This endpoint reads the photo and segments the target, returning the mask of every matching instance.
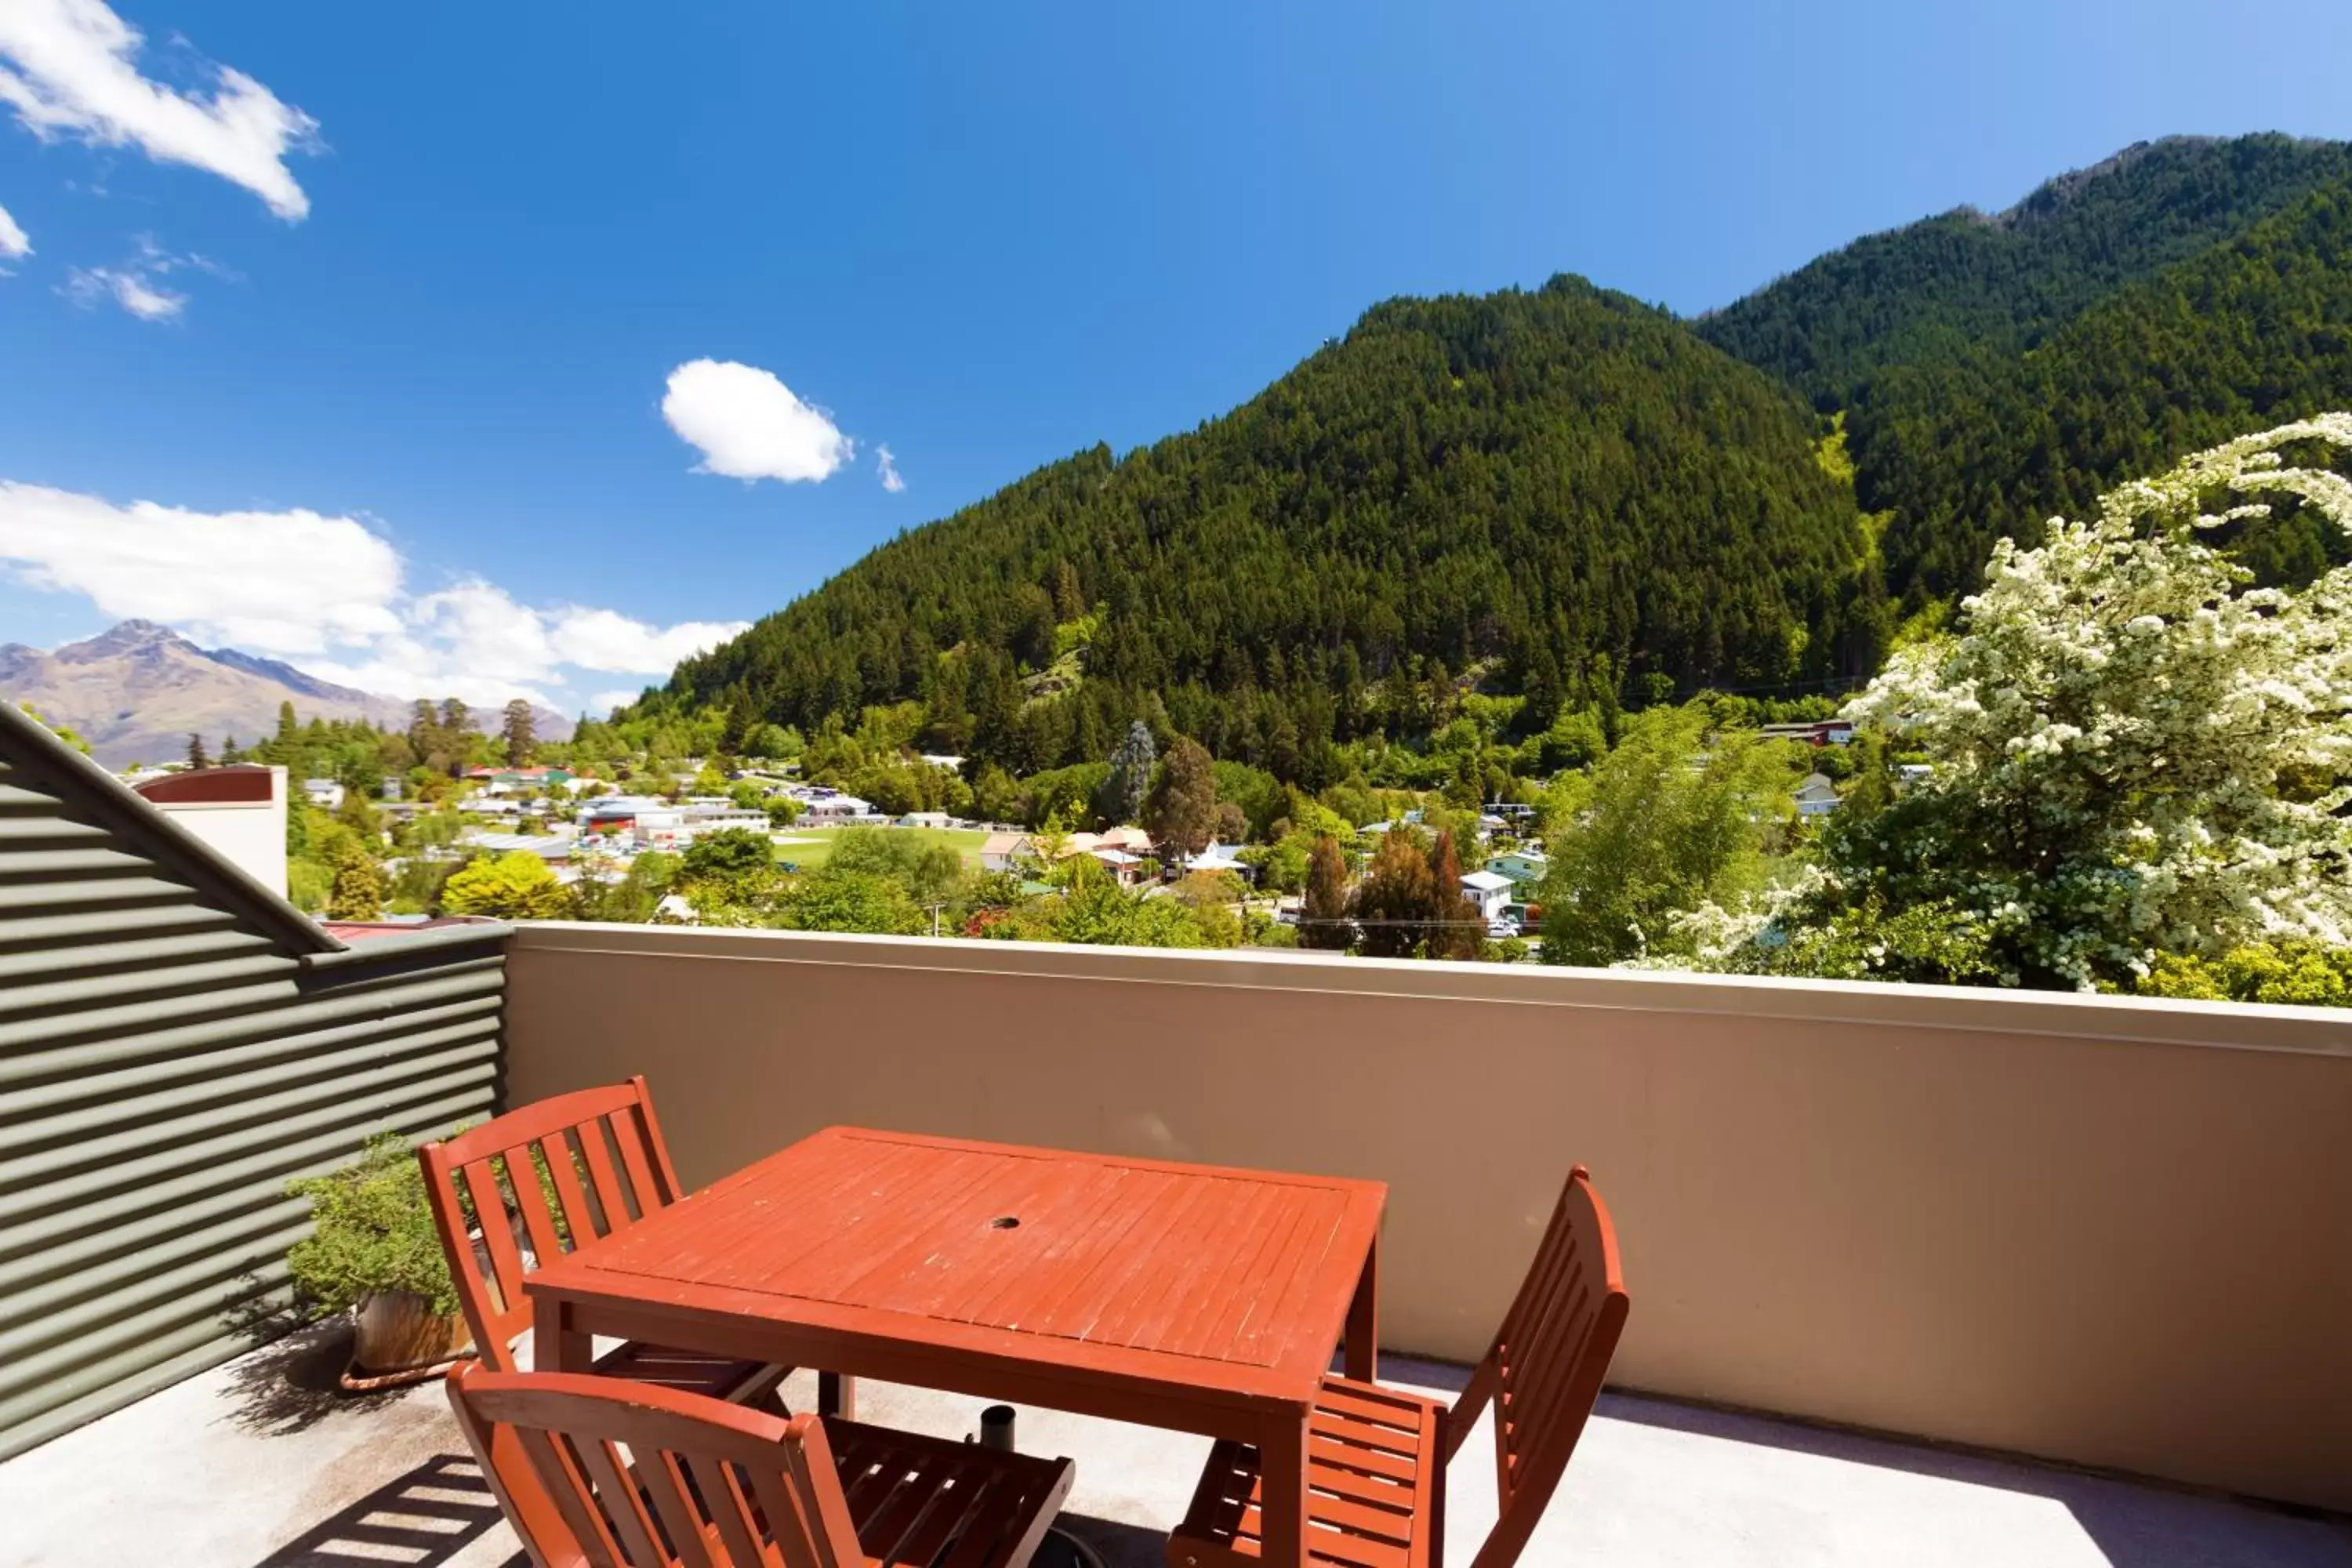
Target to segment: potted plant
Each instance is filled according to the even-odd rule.
[[[289,1182],[288,1193],[312,1201],[313,1233],[289,1248],[288,1264],[298,1300],[315,1321],[350,1311],[354,1321],[353,1371],[345,1376],[346,1387],[374,1386],[424,1376],[468,1349],[468,1336],[425,1189],[422,1172],[408,1142],[395,1131],[371,1138],[359,1160],[327,1173]]]

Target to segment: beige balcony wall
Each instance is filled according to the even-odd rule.
[[[2321,1011],[1655,974],[550,924],[520,930],[509,958],[509,1092],[514,1101],[646,1072],[684,1178],[698,1184],[831,1122],[1385,1179],[1391,1192],[1382,1250],[1382,1337],[1390,1346],[1468,1361],[1483,1351],[1570,1163],[1586,1162],[1616,1215],[1634,1311],[1613,1375],[1621,1385],[1979,1445],[2337,1508],[2352,1506],[2352,1026]]]

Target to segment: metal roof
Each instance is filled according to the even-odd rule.
[[[0,763],[5,763],[8,786],[44,794],[69,805],[73,815],[104,830],[211,902],[229,910],[297,954],[344,952],[344,944],[322,930],[281,896],[164,814],[11,701],[0,701]]]

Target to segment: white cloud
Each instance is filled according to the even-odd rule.
[[[188,296],[152,285],[138,268],[71,268],[62,290],[77,303],[89,308],[103,298],[111,298],[131,314],[146,321],[163,321],[177,317],[187,302]]]
[[[642,689],[616,689],[596,693],[590,699],[587,710],[593,715],[609,716],[614,710],[635,702],[642,694]]]
[[[352,520],[307,511],[202,513],[142,500],[122,507],[96,497],[0,480],[0,556],[33,588],[83,594],[109,615],[158,620],[225,642],[272,652],[308,653],[395,632],[402,569],[394,547]]]
[[[700,359],[679,365],[669,375],[661,411],[675,433],[704,454],[698,470],[752,481],[765,478],[786,482],[823,480],[853,459],[855,443],[836,427],[824,411],[804,403],[770,372],[742,363]]]
[[[748,622],[687,622],[664,628],[601,607],[527,605],[496,584],[473,577],[425,594],[406,587],[406,564],[393,545],[355,519],[306,511],[205,513],[142,501],[124,506],[94,497],[0,479],[0,570],[31,588],[83,595],[106,615],[166,622],[197,639],[289,658],[320,679],[398,698],[454,696],[491,704],[520,694],[563,709],[579,672],[661,677],[681,658],[739,635]]]
[[[27,128],[46,141],[65,134],[101,146],[137,145],[152,158],[205,170],[254,192],[279,216],[292,222],[308,216],[309,200],[285,164],[289,153],[316,150],[318,123],[245,73],[225,67],[203,66],[217,83],[209,97],[181,92],[142,75],[136,63],[144,39],[100,0],[4,0],[0,9],[0,98]]]
[[[896,467],[894,455],[887,444],[877,444],[877,466],[880,482],[885,491],[895,494],[904,491],[906,485]]]
[[[134,254],[115,268],[71,268],[60,292],[86,309],[109,297],[128,312],[148,321],[175,319],[188,303],[188,295],[165,286],[161,280],[178,271],[195,270],[236,281],[238,275],[198,254],[176,255],[162,248],[151,235],[136,236]]]
[[[667,628],[656,627],[608,610],[571,607],[556,612],[550,629],[552,647],[561,659],[592,668],[629,671],[667,672],[683,659],[729,639],[744,629],[741,623],[683,622]]]
[[[27,234],[5,207],[0,207],[0,258],[21,258],[33,253]]]

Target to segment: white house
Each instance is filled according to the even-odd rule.
[[[981,849],[981,863],[984,870],[997,872],[1015,870],[1021,861],[1034,857],[1034,851],[1029,836],[1018,833],[990,833],[984,840]]]
[[[1236,848],[1212,841],[1201,853],[1192,858],[1186,864],[1187,872],[1226,872],[1239,876],[1246,880],[1254,879],[1254,868],[1238,859]]]
[[[307,798],[312,805],[331,811],[340,808],[345,795],[345,788],[339,781],[330,778],[312,778],[305,780],[302,786]]]
[[[862,819],[874,815],[870,802],[838,791],[813,790],[806,803],[803,818],[813,823],[836,823]]]
[[[284,896],[288,884],[287,831],[288,774],[283,765],[234,764],[212,768],[184,770],[144,779],[134,787],[149,803],[233,862],[274,893]]]
[[[1477,908],[1480,919],[1492,922],[1502,918],[1505,909],[1512,900],[1517,885],[1510,878],[1490,870],[1479,870],[1464,874],[1460,879],[1464,893]]]
[[[922,827],[944,829],[949,826],[950,818],[948,813],[933,811],[908,812],[898,819],[898,825],[906,827]]]
[[[1832,783],[1826,775],[1816,773],[1808,776],[1793,794],[1799,814],[1804,816],[1826,816],[1838,808],[1840,798]]]

